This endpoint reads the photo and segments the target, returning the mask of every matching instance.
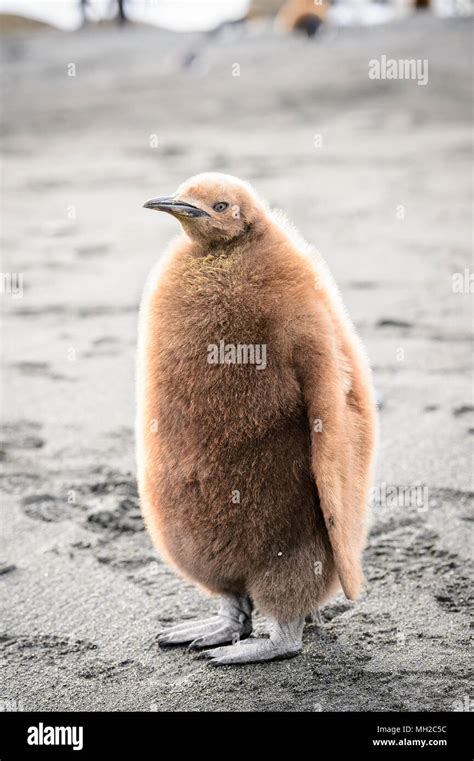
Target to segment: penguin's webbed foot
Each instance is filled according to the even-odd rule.
[[[288,623],[275,623],[269,638],[252,638],[229,646],[215,648],[204,652],[199,656],[209,659],[209,665],[215,666],[244,664],[291,658],[299,654],[302,648],[302,635],[304,619],[300,618]]]
[[[188,644],[190,649],[197,649],[234,642],[249,636],[252,630],[251,611],[251,604],[248,598],[240,596],[230,596],[222,599],[221,607],[217,615],[211,618],[179,625],[163,630],[158,637],[158,644],[162,647],[169,647]]]
[[[234,621],[235,622],[227,621],[220,616],[216,616],[211,618],[180,625],[163,630],[158,637],[158,642],[161,647],[169,647],[188,644],[190,649],[198,649],[239,640],[241,638],[249,635],[251,631],[246,631],[240,622]]]

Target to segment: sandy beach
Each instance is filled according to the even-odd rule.
[[[3,104],[2,271],[20,277],[17,292],[2,292],[3,384],[2,495],[0,560],[2,699],[18,710],[115,711],[403,711],[464,710],[473,686],[467,655],[472,568],[469,550],[473,500],[471,466],[473,422],[470,271],[471,209],[471,21],[423,16],[385,26],[325,30],[317,40],[279,37],[270,28],[230,29],[214,34],[178,34],[140,26],[120,29],[110,25],[68,33],[44,30],[2,38]],[[377,390],[383,399],[371,531],[364,559],[367,587],[358,603],[349,603],[341,594],[323,610],[323,624],[306,627],[303,654],[294,660],[215,670],[182,649],[160,652],[156,637],[163,626],[211,613],[217,604],[178,578],[160,560],[144,530],[137,501],[134,458],[134,368],[138,303],[147,273],[178,229],[174,220],[142,209],[145,199],[170,193],[189,175],[206,170],[224,171],[250,180],[272,206],[281,207],[326,258],[371,358]],[[429,82],[368,79],[368,61],[381,56],[429,60]],[[389,495],[409,489],[408,504],[394,504]],[[257,633],[264,632],[264,620],[257,616]]]

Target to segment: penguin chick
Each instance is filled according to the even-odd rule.
[[[205,654],[215,666],[291,657],[301,651],[304,620],[341,587],[350,600],[358,596],[363,578],[360,565],[374,446],[375,410],[370,371],[363,351],[323,259],[306,245],[281,215],[270,211],[248,183],[227,175],[207,172],[187,180],[173,196],[149,200],[144,207],[165,212],[177,218],[185,233],[171,243],[167,253],[148,279],[140,310],[137,379],[137,457],[139,489],[144,520],[155,545],[180,574],[209,593],[221,596],[221,606],[216,617],[167,629],[159,637],[160,646],[189,644],[194,649],[212,647]],[[253,604],[271,619],[271,637],[246,639],[251,633]]]

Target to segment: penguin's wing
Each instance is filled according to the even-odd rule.
[[[366,533],[366,516],[372,467],[375,415],[369,371],[359,356],[356,338],[347,333],[327,305],[317,303],[299,320],[298,337],[293,356],[304,398],[311,432],[311,457],[313,474],[318,491],[320,504],[331,543],[341,585],[347,598],[355,599],[359,594],[363,581],[360,559]]]

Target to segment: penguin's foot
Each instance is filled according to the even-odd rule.
[[[217,615],[208,619],[186,623],[163,630],[158,637],[159,647],[169,647],[189,644],[189,649],[198,649],[222,644],[238,642],[242,638],[248,637],[252,631],[252,623],[251,616],[252,606],[248,597],[235,595],[222,598],[220,609]]]
[[[304,622],[303,617],[287,623],[274,622],[269,638],[252,638],[229,646],[215,648],[204,652],[199,656],[209,659],[209,665],[215,666],[243,664],[290,658],[300,654],[302,647],[302,637]]]

